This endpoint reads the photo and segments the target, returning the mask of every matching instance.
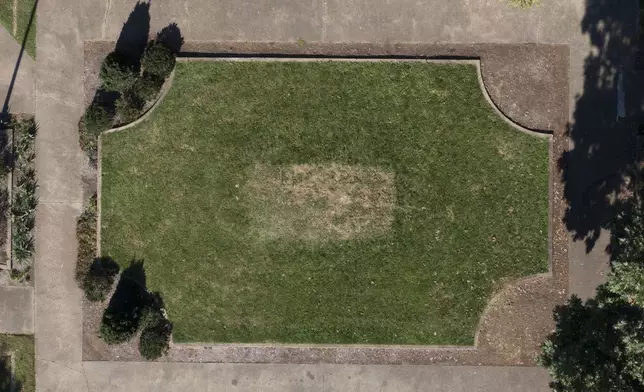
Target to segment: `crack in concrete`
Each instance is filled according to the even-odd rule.
[[[41,98],[50,99],[58,102],[71,107],[81,107],[82,105],[78,103],[70,102],[67,101],[63,99],[48,94],[36,93],[36,99]]]
[[[82,370],[78,370],[73,368],[69,366],[67,366],[57,361],[40,358],[35,358],[36,361],[41,361],[51,363],[65,368],[83,375],[86,384],[87,390],[89,392],[91,392],[85,369],[84,368],[84,364],[81,360],[81,366]]]

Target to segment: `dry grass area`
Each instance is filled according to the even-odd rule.
[[[312,241],[327,241],[377,237],[386,234],[392,225],[395,200],[394,173],[374,168],[336,164],[322,165],[301,164],[280,167],[261,165],[255,165],[244,188],[249,204],[249,209],[256,211],[251,218],[253,222],[254,237],[264,241],[270,241],[280,239],[294,239]]]

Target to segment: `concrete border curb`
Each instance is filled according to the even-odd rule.
[[[417,58],[324,57],[297,57],[247,56],[242,57],[222,56],[218,57],[178,57],[176,62],[339,62],[412,62],[436,64],[465,64],[475,66],[477,79],[482,96],[497,116],[514,129],[520,132],[549,141],[548,154],[549,185],[548,222],[548,271],[521,277],[509,281],[492,294],[482,312],[477,325],[473,345],[469,346],[441,345],[398,345],[344,344],[299,344],[263,343],[175,343],[171,341],[171,346],[199,350],[225,349],[252,350],[299,350],[307,348],[324,351],[356,349],[361,350],[403,350],[410,353],[414,351],[428,351],[445,352],[447,356],[460,353],[477,352],[481,350],[479,334],[493,299],[502,294],[505,290],[526,280],[541,277],[554,278],[554,272],[552,262],[553,251],[552,247],[553,217],[552,192],[552,166],[549,161],[552,159],[554,130],[533,129],[522,126],[503,113],[491,97],[485,85],[481,67],[481,58],[466,58],[468,57],[449,59]],[[102,133],[98,138],[97,191],[97,256],[100,256],[101,228],[102,146]],[[157,107],[161,106],[174,81],[175,70],[168,79],[167,86],[154,104],[138,119],[132,123],[103,132],[105,134],[117,132],[135,127],[147,119]]]

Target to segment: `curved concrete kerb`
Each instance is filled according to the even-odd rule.
[[[224,350],[274,350],[283,351],[310,348],[318,350],[335,350],[339,352],[346,349],[381,350],[441,350],[449,351],[450,355],[480,349],[480,331],[490,311],[492,303],[498,300],[505,291],[525,281],[537,278],[551,278],[553,269],[549,268],[549,272],[519,278],[507,284],[500,290],[492,295],[479,320],[473,346],[410,346],[380,345],[376,346],[366,345],[318,345],[270,344],[212,344],[208,343],[170,344],[175,348],[181,348],[186,350],[207,351],[218,347]],[[183,57],[177,58],[177,62],[412,62],[436,64],[466,64],[475,66],[480,90],[482,95],[492,109],[500,118],[514,129],[532,136],[552,140],[553,132],[527,128],[522,126],[506,116],[493,101],[484,83],[480,59],[464,59],[384,58],[343,58],[281,57],[256,57]],[[97,256],[101,255],[101,212],[102,164],[102,135],[98,137],[97,204]],[[111,129],[102,133],[107,134],[133,128],[149,118],[153,111],[160,106],[171,88],[175,75],[173,71],[157,101],[137,120],[124,126]],[[553,251],[549,245],[549,257]]]

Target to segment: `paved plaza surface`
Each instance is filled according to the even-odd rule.
[[[519,367],[309,365],[87,362],[82,361],[82,294],[74,280],[76,253],[75,222],[83,207],[86,158],[78,146],[77,124],[83,110],[84,41],[115,41],[136,2],[132,0],[40,0],[38,8],[37,59],[33,72],[35,77],[34,112],[40,127],[37,139],[37,170],[40,187],[40,202],[37,213],[35,280],[35,331],[37,391],[44,391],[256,391],[517,391],[528,392],[547,391],[547,372],[541,368]],[[238,42],[359,43],[395,44],[400,43],[550,43],[570,45],[569,85],[571,118],[588,82],[585,61],[598,42],[580,26],[587,24],[588,5],[585,0],[542,0],[538,7],[526,10],[515,8],[500,0],[429,0],[422,2],[407,0],[334,0],[243,2],[232,0],[159,0],[151,3],[151,32],[156,31],[173,21],[179,25],[187,42],[222,41]],[[602,232],[589,254],[583,241],[570,241],[570,290],[587,296],[601,279],[608,260],[601,243],[608,237]],[[613,11],[620,16],[635,15],[636,1],[617,1]],[[606,1],[589,0],[601,8]]]

